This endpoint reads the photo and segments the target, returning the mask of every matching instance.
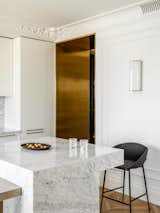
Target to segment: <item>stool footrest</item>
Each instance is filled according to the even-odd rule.
[[[137,197],[131,200],[131,202],[133,202],[140,198],[147,195],[146,194],[145,192],[144,194],[140,195]]]
[[[124,187],[122,186],[120,187],[119,187],[112,189],[104,191],[103,193],[106,193],[111,192],[116,190],[121,189]]]
[[[104,198],[117,202],[118,202],[125,205],[130,205],[130,204],[125,202],[111,197],[104,195],[103,196]],[[132,199],[131,202],[133,202],[140,198],[147,195],[146,194],[145,192],[144,194],[140,195],[137,197]],[[104,191],[104,193],[105,193],[105,192]]]
[[[103,195],[104,198],[117,202],[118,202],[125,205],[129,205],[129,203],[124,202],[114,198],[112,198],[108,196]]]

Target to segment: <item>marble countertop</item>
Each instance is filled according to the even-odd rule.
[[[58,138],[45,137],[45,138],[34,139],[30,139],[22,141],[13,141],[13,143],[9,143],[5,142],[0,144],[0,161],[6,162],[32,171],[37,171],[46,169],[51,168],[64,166],[69,165],[71,165],[75,163],[80,163],[84,161],[91,161],[95,159],[100,159],[104,156],[108,156],[106,157],[111,156],[111,161],[114,161],[115,155],[117,156],[116,162],[120,158],[120,162],[122,162],[123,150],[112,148],[105,146],[101,146],[89,144],[88,147],[88,151],[82,154],[79,146],[78,144],[77,150],[69,149],[69,145],[67,140]],[[52,146],[53,147],[49,150],[43,151],[35,151],[23,149],[20,145],[27,142],[35,142],[51,144]],[[112,159],[112,153],[114,157]]]
[[[29,139],[21,141],[4,142],[0,143],[0,177],[5,179],[19,186],[23,189],[22,199],[11,199],[4,203],[4,212],[11,213],[54,213],[52,212],[61,213],[91,213],[99,213],[99,171],[107,170],[122,165],[124,162],[124,154],[123,150],[111,148],[106,146],[101,146],[88,144],[88,150],[85,151],[78,145],[77,149],[70,149],[69,146],[68,140],[56,138],[46,137],[45,138],[35,139]],[[51,144],[53,149],[44,151],[34,151],[23,149],[20,145],[27,142],[35,142]]]
[[[0,137],[14,136],[15,135],[19,133],[21,133],[21,131],[20,130],[8,129],[2,128],[4,129],[0,129]]]

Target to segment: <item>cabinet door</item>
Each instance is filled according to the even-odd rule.
[[[22,88],[22,92],[21,96],[22,102],[22,128],[24,135],[40,135],[36,132],[40,131],[43,135],[50,135],[50,123],[52,118],[50,116],[50,95],[51,91],[49,91],[50,85],[50,76],[51,68],[52,47],[53,43],[45,42],[37,40],[22,38],[21,41],[21,69],[22,71],[21,76],[22,80],[21,84]]]
[[[12,84],[13,79],[12,73],[13,65],[13,41],[12,39],[4,38],[0,37],[0,96],[11,96],[13,88],[12,89],[13,83]]]

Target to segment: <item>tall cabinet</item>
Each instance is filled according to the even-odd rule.
[[[22,134],[23,138],[28,138],[39,137],[49,135],[53,135],[53,73],[54,45],[53,43],[44,41],[37,40],[26,38],[16,38],[14,41],[14,74],[15,76],[14,81],[14,85],[15,91],[13,97],[9,100],[8,98],[8,106],[11,110],[11,103],[12,105],[12,109],[15,108],[16,114],[15,119],[17,120],[16,124],[18,128],[22,130]],[[10,125],[10,129],[14,125],[11,121],[6,119],[6,124]],[[10,111],[8,108],[8,119],[9,117]]]
[[[0,37],[0,96],[11,96],[13,91],[13,87],[12,89],[13,83],[12,85],[13,81],[13,39],[6,38],[4,37]]]

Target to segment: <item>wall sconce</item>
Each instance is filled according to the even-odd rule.
[[[142,72],[143,62],[140,60],[132,60],[130,63],[130,75],[129,90],[130,91],[136,92],[137,91],[142,91]]]

